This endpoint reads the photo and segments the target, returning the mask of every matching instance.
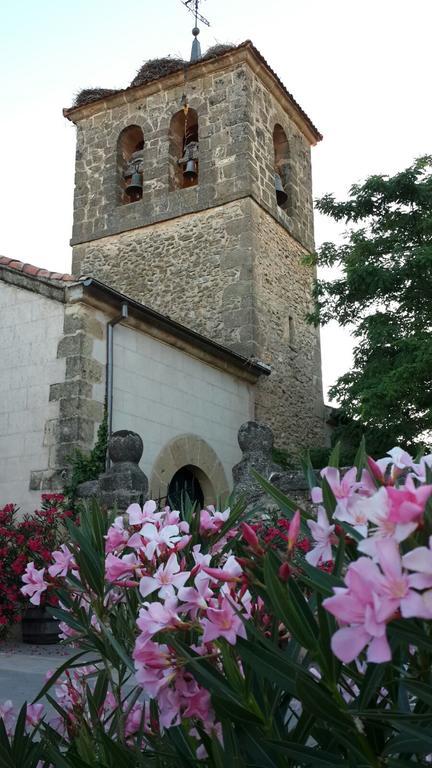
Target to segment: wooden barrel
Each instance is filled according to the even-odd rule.
[[[36,606],[28,607],[22,621],[22,635],[24,643],[41,644],[54,644],[59,642],[59,622],[47,613],[44,608]]]

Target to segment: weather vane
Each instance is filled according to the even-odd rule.
[[[198,20],[205,25],[210,26],[210,22],[203,16],[199,12],[199,7],[201,0],[181,0],[183,4],[195,17],[195,26],[197,27]]]
[[[201,58],[201,51],[200,44],[198,40],[198,36],[200,31],[198,27],[198,21],[210,27],[210,22],[203,15],[199,13],[199,8],[201,0],[181,0],[182,4],[187,8],[187,10],[193,14],[195,18],[195,25],[192,31],[194,37],[191,54],[191,63]]]

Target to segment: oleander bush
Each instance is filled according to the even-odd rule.
[[[31,515],[20,516],[18,507],[11,502],[0,508],[0,639],[4,639],[15,624],[19,623],[28,603],[21,591],[23,576],[29,562],[34,562],[37,567],[43,568],[51,562],[52,551],[56,549],[65,533],[64,521],[72,516],[72,512],[65,508],[63,495],[54,493],[42,494],[40,508]],[[43,596],[42,603],[56,604],[56,595],[52,592]]]
[[[318,483],[311,465],[306,468],[315,514],[300,509],[264,479],[260,481],[280,509],[278,520],[248,521],[242,503],[222,512],[211,507],[198,511],[188,504],[183,511],[157,508],[155,502],[130,506],[125,515],[108,517],[93,503],[78,524],[68,523],[69,541],[53,553],[49,568],[27,567],[24,590],[34,605],[53,592],[61,605],[51,610],[61,619],[63,636],[77,651],[48,679],[37,700],[22,710],[15,724],[12,701],[3,704],[3,727],[0,721],[0,766],[88,768],[92,766],[183,766],[279,768],[290,766],[398,767],[429,764],[432,753],[432,620],[432,455],[416,460],[398,448],[379,461],[369,459],[361,445],[353,468],[340,473],[336,448]],[[55,713],[44,713],[44,697]]]

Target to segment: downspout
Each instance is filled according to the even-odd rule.
[[[112,433],[113,411],[113,356],[114,326],[123,320],[128,318],[128,304],[124,301],[121,306],[121,314],[111,320],[107,324],[107,345],[106,368],[106,399],[108,440]],[[110,466],[110,461],[107,451],[106,462],[106,469],[108,470]]]

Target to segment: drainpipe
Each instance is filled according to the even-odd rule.
[[[121,314],[107,323],[107,347],[106,370],[106,399],[108,440],[112,433],[113,409],[113,352],[114,330],[114,326],[123,320],[128,319],[128,304],[124,301],[121,306]],[[107,451],[106,462],[106,469],[108,470],[110,466],[110,461]]]

